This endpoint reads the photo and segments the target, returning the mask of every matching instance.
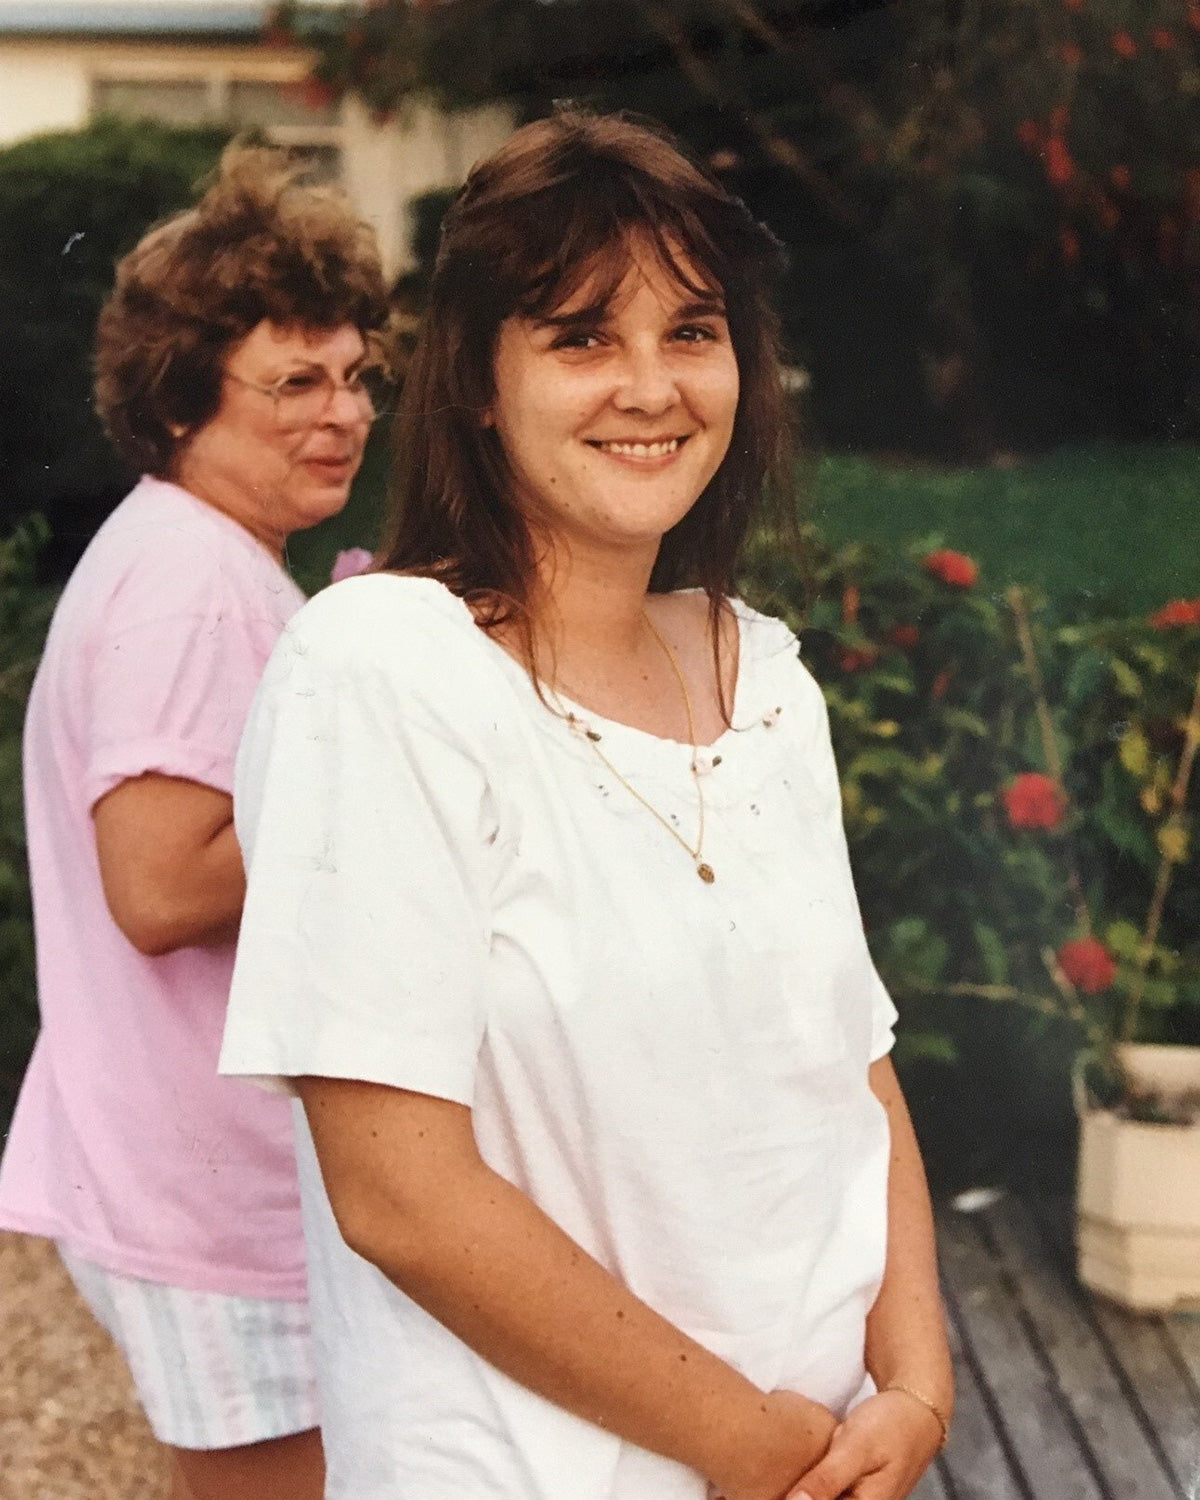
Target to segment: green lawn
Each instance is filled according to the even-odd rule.
[[[806,511],[833,541],[865,539],[898,546],[936,533],[947,546],[969,553],[981,563],[983,585],[999,590],[1012,581],[1038,587],[1055,596],[1078,589],[1123,602],[1130,610],[1148,610],[1169,598],[1200,596],[1200,449],[1183,446],[1093,446],[1063,450],[1009,469],[940,470],[890,467],[859,457],[829,457],[818,464]]]
[[[1148,610],[1169,598],[1200,596],[1200,450],[1184,446],[1094,446],[1063,450],[1009,469],[940,470],[890,465],[859,457],[829,456],[818,463],[803,508],[834,541],[868,539],[896,547],[934,535],[981,562],[984,585],[998,590],[1014,580],[1054,594],[1083,589],[1135,610]],[[290,543],[292,566],[306,587],[321,583],[338,548],[374,543],[387,463],[386,443],[381,433],[374,442],[350,505],[340,518]]]

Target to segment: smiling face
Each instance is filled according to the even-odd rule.
[[[500,326],[494,362],[495,397],[486,415],[498,434],[515,484],[517,501],[533,524],[567,546],[639,552],[652,562],[662,536],[686,515],[718,469],[729,447],[739,396],[739,371],[719,293],[698,295],[676,280],[649,249],[631,255],[629,268],[609,304],[598,312],[588,305],[595,293],[587,283],[552,313],[541,318],[511,317]],[[695,269],[684,262],[680,266],[688,281],[701,283]]]
[[[284,327],[263,321],[227,355],[220,402],[215,415],[191,435],[183,437],[173,476],[180,485],[235,519],[279,556],[290,533],[310,527],[343,509],[362,456],[372,417],[369,403],[356,383],[367,351],[360,331],[350,324],[326,332]],[[331,380],[335,388],[323,407],[319,390]]]

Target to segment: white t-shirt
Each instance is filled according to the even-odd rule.
[[[475,626],[464,604],[432,580],[374,574],[329,588],[294,617],[271,661],[242,745],[235,798],[250,878],[221,1067],[276,1080],[308,1074],[376,1081],[469,1104],[482,1155],[650,1306],[764,1388],[792,1387],[842,1412],[873,1389],[863,1367],[864,1324],[885,1268],[887,1116],[867,1086],[868,1063],[888,1051],[895,1013],[869,958],[850,875],[823,699],[785,626],[739,605],[740,665],[731,728],[709,749],[704,854],[717,879],[703,884],[686,852],[601,764],[587,740],[541,702],[522,668]],[[557,1408],[495,1371],[340,1241],[297,1106],[310,1284],[321,1373],[329,1500],[705,1500],[704,1479]],[[692,841],[698,812],[690,748],[581,711],[613,765]]]

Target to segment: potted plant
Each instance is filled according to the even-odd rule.
[[[1080,1130],[1076,1201],[1077,1267],[1082,1284],[1138,1312],[1200,1305],[1200,1047],[1177,1040],[1175,1021],[1200,999],[1200,957],[1193,890],[1184,887],[1173,906],[1170,898],[1190,854],[1190,805],[1200,732],[1200,671],[1196,670],[1200,601],[1176,601],[1142,621],[1059,629],[1059,643],[1075,653],[1071,672],[1078,677],[1081,662],[1104,663],[1103,673],[1072,711],[1051,708],[1024,593],[1012,588],[1007,594],[1047,772],[1025,772],[1010,783],[1003,796],[1012,825],[1062,829],[1056,855],[1064,872],[1073,931],[1042,957],[1064,1015],[1073,1020],[1084,1039],[1074,1072]]]

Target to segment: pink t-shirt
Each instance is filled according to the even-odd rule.
[[[233,943],[183,949],[161,957],[142,956],[114,925],[102,890],[91,809],[106,792],[132,776],[155,771],[232,792],[235,754],[258,679],[278,635],[304,596],[266,550],[233,520],[172,484],[145,478],[103,524],[61,595],[31,695],[24,740],[27,831],[34,903],[41,1032],[25,1079],[0,1171],[0,1226],[59,1239],[75,1254],[113,1271],[199,1291],[295,1299],[305,1295],[305,1271],[289,1103],[215,1071],[234,957]]]

